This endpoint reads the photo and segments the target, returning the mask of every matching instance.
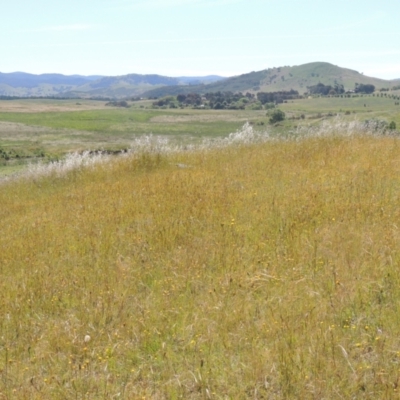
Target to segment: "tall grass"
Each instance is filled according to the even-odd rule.
[[[85,168],[66,169],[63,174],[53,173],[17,180],[0,187],[2,233],[0,243],[0,394],[5,399],[103,398],[192,399],[248,399],[396,398],[400,373],[399,266],[399,203],[400,175],[399,144],[397,138],[342,132],[336,134],[312,135],[301,140],[270,140],[266,134],[252,138],[257,144],[228,145],[228,140],[200,149],[140,152]],[[229,141],[237,144],[255,133],[248,126]]]
[[[387,131],[384,126],[380,125],[378,120],[371,120],[364,122],[357,120],[347,121],[338,116],[332,120],[325,121],[315,126],[298,126],[295,131],[290,131],[279,134],[270,135],[269,130],[254,130],[252,125],[247,122],[238,130],[225,137],[207,138],[198,143],[181,144],[164,136],[143,135],[133,139],[129,150],[124,150],[120,155],[125,156],[143,156],[143,154],[165,154],[198,151],[204,151],[231,146],[255,144],[269,141],[302,140],[306,138],[328,136],[350,136],[362,134],[367,135],[380,136],[392,131]],[[50,175],[61,176],[70,171],[87,167],[92,167],[100,163],[109,163],[112,159],[107,151],[86,151],[80,153],[76,152],[68,154],[63,159],[51,162],[42,162],[29,165],[28,169],[10,176],[3,176],[1,181],[12,181],[20,177],[34,179]]]

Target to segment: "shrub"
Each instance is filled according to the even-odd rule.
[[[383,131],[387,128],[388,125],[386,121],[377,119],[369,119],[364,122],[364,128],[372,132]]]
[[[264,105],[265,109],[273,109],[275,108],[275,104],[276,103],[271,102],[267,103]]]
[[[270,115],[269,123],[273,124],[284,120],[286,116],[284,112],[282,110],[278,109],[275,109]]]
[[[262,110],[262,108],[263,108],[261,103],[258,101],[254,103],[250,106],[251,111],[252,110]]]

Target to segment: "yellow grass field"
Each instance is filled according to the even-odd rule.
[[[48,175],[0,184],[0,399],[362,399],[389,399],[400,398],[400,143],[396,137],[356,135],[332,135],[294,140],[286,140],[166,154],[153,152],[119,158],[87,168],[74,169],[63,176]]]

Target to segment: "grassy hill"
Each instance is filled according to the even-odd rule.
[[[0,237],[0,393],[6,399],[229,399],[398,399],[400,351],[399,336],[400,272],[398,191],[400,186],[399,141],[394,136],[349,135],[343,123],[336,135],[204,149],[171,153],[148,152],[62,173],[62,169],[49,176],[31,175],[28,179],[0,185],[2,233]]]
[[[307,92],[307,86],[317,85],[320,82],[326,85],[342,84],[346,90],[354,89],[355,83],[366,84],[373,84],[377,89],[382,88],[392,88],[396,83],[396,81],[389,81],[366,76],[356,71],[339,67],[329,63],[321,62],[315,62],[291,67],[287,66],[267,69],[262,71],[252,72],[238,76],[229,78],[223,81],[207,85],[201,85],[193,87],[165,87],[152,90],[144,93],[143,96],[155,96],[159,97],[167,95],[173,95],[192,92],[202,93],[220,91],[244,92],[273,91],[288,90],[293,89],[302,93]]]
[[[260,89],[265,91],[284,90],[288,90],[294,85],[293,89],[297,90],[301,93],[307,91],[307,86],[311,86],[320,82],[326,85],[342,84],[346,90],[351,90],[355,88],[355,83],[364,84],[373,84],[377,89],[382,88],[389,88],[393,86],[393,82],[366,76],[356,71],[339,67],[328,63],[316,62],[299,66],[278,68],[269,70],[267,75],[260,83]]]

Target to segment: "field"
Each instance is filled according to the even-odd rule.
[[[67,148],[88,149],[95,142],[126,146],[147,127],[180,144],[180,134],[187,135],[187,143],[200,143],[201,136],[214,139],[211,144],[164,153],[165,142],[154,137],[153,147],[120,157],[100,158],[92,166],[60,169],[20,177],[0,184],[2,233],[0,240],[0,399],[283,399],[398,398],[400,374],[400,297],[399,248],[400,144],[397,134],[364,131],[353,119],[376,118],[399,123],[399,107],[388,102],[371,105],[371,113],[353,99],[340,103],[323,103],[319,98],[281,105],[289,117],[305,113],[305,119],[289,119],[272,128],[264,111],[153,110],[138,106],[122,111],[87,103],[84,110],[47,111],[1,112],[2,124],[17,124],[14,135],[1,134],[1,146],[41,146],[44,152],[63,153]],[[41,129],[48,129],[54,136],[45,143]],[[339,107],[343,110],[340,120],[330,115]],[[239,129],[238,133],[225,140],[217,138]],[[254,123],[240,130],[246,118]],[[304,132],[300,138],[292,137],[295,130]],[[288,131],[284,141],[274,138]],[[84,134],[93,135],[86,143]]]
[[[306,127],[318,124],[325,119],[340,115],[348,120],[382,119],[388,122],[395,121],[400,127],[400,106],[395,105],[393,98],[365,96],[353,98],[338,98],[298,100],[281,105],[281,109],[287,113],[288,119],[278,126],[266,128],[269,119],[264,110],[212,110],[178,109],[156,110],[151,108],[151,101],[132,102],[129,109],[109,107],[103,101],[75,100],[24,100],[0,101],[0,149],[8,154],[7,160],[0,157],[0,175],[10,174],[25,168],[27,164],[57,160],[67,153],[89,150],[96,151],[101,150],[116,151],[129,148],[136,137],[144,135],[164,136],[177,143],[197,143],[205,138],[224,137],[240,128],[247,120],[260,130],[268,129],[271,133],[287,134],[294,131],[299,127]],[[306,119],[298,119],[302,114]]]
[[[118,109],[105,106],[105,102],[87,101],[74,102],[68,101],[45,101],[41,100],[21,101],[0,101],[0,147],[9,152],[12,159],[0,169],[0,173],[9,173],[21,168],[29,162],[40,160],[48,161],[58,159],[66,152],[103,149],[114,150],[128,148],[135,137],[143,135],[160,135],[172,138],[181,143],[187,141],[193,142],[203,137],[226,135],[242,126],[249,117],[249,112],[237,113],[228,112],[224,114],[211,111],[200,115],[198,110],[152,110],[147,101],[140,104],[143,108],[134,103],[132,108],[126,109]]]
[[[296,100],[282,105],[282,109],[286,111],[298,113],[302,112],[309,116],[315,115],[319,113],[333,113],[334,115],[349,112],[358,119],[369,119],[373,118],[393,120],[400,124],[400,105],[394,104],[398,101],[390,98],[373,97],[369,95],[349,98],[317,98],[302,100]]]

